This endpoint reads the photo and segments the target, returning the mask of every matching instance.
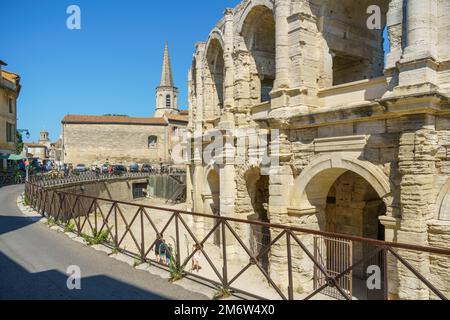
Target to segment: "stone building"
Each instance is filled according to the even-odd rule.
[[[120,164],[127,165],[134,162],[140,164],[155,163],[159,165],[160,159],[165,163],[172,163],[172,153],[179,144],[180,138],[188,124],[188,111],[178,109],[178,89],[174,86],[168,47],[166,42],[160,85],[156,88],[156,111],[154,117],[136,117],[108,115],[104,116],[82,115],[66,115],[62,121],[62,162],[67,164],[72,163],[73,165],[82,164],[89,166],[93,164],[100,165],[108,161],[114,164]]]
[[[40,132],[39,139],[37,142],[24,143],[23,155],[32,158],[37,158],[42,161],[49,160],[50,157],[51,143],[48,132],[44,130]]]
[[[247,219],[253,219],[382,240],[446,248],[450,247],[450,15],[450,0],[327,1],[323,0],[244,0],[233,9],[225,10],[224,16],[212,29],[206,42],[197,42],[189,77],[189,131],[205,136],[217,130],[230,137],[212,161],[205,162],[198,147],[194,145],[193,156],[188,165],[188,198],[194,211]],[[439,289],[450,296],[450,262],[424,253],[401,252],[420,273],[428,276]],[[266,164],[238,159],[234,129],[256,128],[255,136],[267,134],[272,137],[265,146],[273,162]],[[389,288],[391,298],[434,298],[433,294],[403,266],[390,261],[389,276],[392,284]],[[311,291],[312,263],[303,251],[294,254],[295,269],[294,280],[297,292]],[[271,276],[286,286],[286,247],[275,245],[268,257]],[[275,239],[276,230],[237,230],[257,251],[262,238]],[[355,244],[354,261],[363,256],[366,249]],[[373,13],[380,18],[379,28],[369,28]],[[385,52],[383,34],[384,29],[388,35],[389,50]],[[304,242],[312,245],[313,237],[303,236]]]
[[[16,135],[17,103],[21,88],[20,81],[20,76],[14,73],[1,69],[8,64],[0,60],[0,169],[7,169],[7,159],[10,154],[16,154]]]

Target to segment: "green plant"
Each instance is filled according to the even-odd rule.
[[[170,271],[170,276],[169,280],[170,282],[174,282],[182,279],[184,275],[184,268],[183,268],[176,263],[171,260],[170,264],[169,273]]]
[[[99,233],[96,232],[94,229],[93,236],[91,236],[84,234],[82,235],[83,239],[87,242],[88,245],[95,245],[103,243],[107,241],[108,239],[108,233],[107,231],[103,231]]]
[[[75,225],[73,223],[69,222],[67,222],[64,227],[64,232],[73,232],[75,229]]]
[[[112,254],[118,254],[119,252],[119,248],[117,247],[113,247],[111,253]]]
[[[231,291],[229,289],[222,287],[218,287],[216,293],[214,295],[213,299],[218,300],[216,299],[221,299],[230,297],[231,295]]]
[[[26,206],[30,206],[31,202],[27,194],[25,194],[23,198],[23,205]]]
[[[145,260],[144,262],[141,258],[137,258],[134,260],[133,267],[135,267],[145,262]]]
[[[47,222],[46,222],[49,227],[50,225],[50,227],[55,225],[56,224],[56,220],[52,217],[50,215],[47,219]]]

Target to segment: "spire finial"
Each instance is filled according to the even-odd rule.
[[[172,87],[173,85],[173,80],[169,54],[168,43],[166,40],[165,42],[164,58],[163,62],[162,73],[160,85],[162,87]]]

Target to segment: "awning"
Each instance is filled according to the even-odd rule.
[[[11,154],[10,156],[9,154],[8,160],[16,161],[20,161],[24,159],[25,158],[21,155],[19,155]]]
[[[9,155],[8,154],[4,155],[1,155],[0,153],[0,158],[1,160],[6,159],[10,158],[9,157]]]

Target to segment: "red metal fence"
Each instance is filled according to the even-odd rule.
[[[119,251],[135,257],[138,261],[163,266],[164,262],[150,256],[158,238],[172,240],[171,254],[170,271],[184,276],[189,275],[206,281],[226,291],[240,293],[259,299],[308,299],[317,298],[354,299],[358,290],[365,292],[356,298],[365,299],[388,299],[393,298],[408,299],[447,299],[450,292],[449,277],[433,274],[423,261],[416,257],[424,257],[446,263],[450,263],[450,250],[382,241],[276,224],[203,214],[74,194],[34,183],[26,183],[25,194],[32,207],[44,216],[66,228],[72,224],[72,230],[80,236],[96,237],[100,234],[106,235],[102,241]],[[256,251],[250,247],[245,235],[252,225],[270,229],[270,238],[266,245]],[[336,257],[329,239],[334,239],[341,243],[362,244],[366,248],[363,255],[355,259],[348,248],[338,252],[348,252],[349,256]],[[374,269],[380,271],[377,289],[368,289],[366,285],[371,275],[352,281],[354,270],[365,270],[369,266],[379,267]],[[202,271],[188,270],[198,250],[207,262],[201,261]],[[324,238],[321,249],[313,244],[316,237]],[[274,294],[264,294],[265,288]],[[357,282],[363,285],[355,290]],[[340,268],[332,267],[338,263]]]

